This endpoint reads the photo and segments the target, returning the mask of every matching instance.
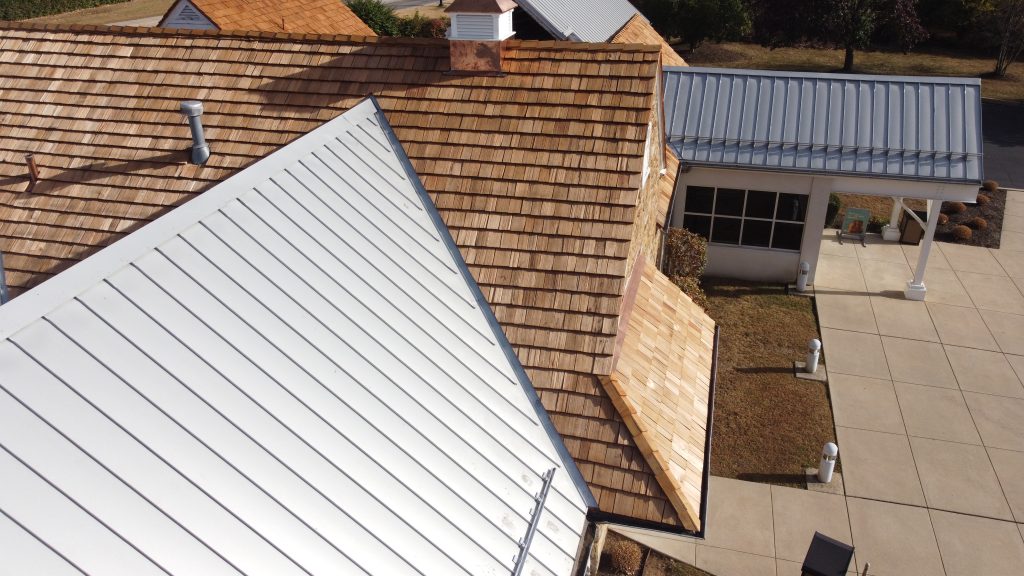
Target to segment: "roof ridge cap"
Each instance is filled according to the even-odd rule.
[[[114,35],[175,36],[223,37],[231,38],[268,39],[327,42],[407,44],[441,44],[446,39],[364,36],[337,34],[320,34],[304,32],[278,32],[239,30],[163,28],[155,27],[62,23],[58,24],[41,22],[0,20],[0,30],[14,30],[83,33],[106,33]]]
[[[628,51],[641,52],[660,52],[660,47],[654,45],[605,42],[587,42],[556,40],[534,40],[510,39],[505,41],[509,47],[536,48],[546,49],[559,48],[571,48],[577,51],[611,51],[624,52]]]

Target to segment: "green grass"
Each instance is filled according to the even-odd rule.
[[[874,74],[982,77],[982,97],[1012,101],[1024,101],[1024,63],[1019,62],[1011,66],[1006,79],[987,78],[994,65],[994,58],[947,51],[921,49],[907,54],[887,51],[859,51],[855,57],[855,72]],[[841,69],[844,55],[842,50],[814,48],[781,48],[770,50],[756,44],[732,42],[718,44],[706,43],[693,52],[684,56],[690,65],[703,66],[819,72],[833,72]]]
[[[803,488],[804,467],[816,467],[823,443],[835,440],[833,417],[826,384],[794,378],[791,362],[805,359],[807,341],[819,336],[811,297],[786,295],[784,286],[707,278],[703,284],[709,300],[708,314],[721,326],[721,334],[712,441],[712,475]]]

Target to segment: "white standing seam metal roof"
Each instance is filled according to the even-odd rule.
[[[513,574],[548,472],[555,471],[521,574],[566,576],[573,567],[591,498],[429,198],[373,99],[365,102],[112,246],[0,308],[0,572],[7,574],[202,575]]]
[[[599,43],[608,41],[639,11],[627,0],[516,0],[517,4],[552,35],[557,39]]]
[[[676,67],[665,69],[665,108],[668,144],[682,161],[688,164],[819,173],[971,183],[982,181],[982,130],[979,79],[848,75]]]

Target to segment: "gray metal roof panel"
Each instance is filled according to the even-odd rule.
[[[46,573],[159,574],[511,574],[549,469],[556,471],[525,561],[525,574],[569,574],[592,501],[445,228],[373,100],[368,101],[0,309],[0,515],[0,550],[7,566],[56,567]]]
[[[747,168],[979,183],[982,178],[982,142],[980,86],[979,79],[872,76],[701,68],[665,68],[666,133],[669,145],[683,161],[695,164]]]
[[[528,13],[550,33],[558,39],[588,42],[607,42],[639,11],[627,0],[517,0],[517,4]]]

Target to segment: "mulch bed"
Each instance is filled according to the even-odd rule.
[[[987,204],[965,204],[966,210],[960,214],[950,213],[947,209],[948,202],[944,204],[943,210],[950,219],[946,224],[941,224],[936,228],[935,239],[939,241],[990,248],[999,248],[1003,218],[1006,200],[1006,192],[1003,188],[992,192],[981,192],[991,198]],[[954,229],[960,225],[965,225],[971,228],[971,238],[967,240],[961,240],[954,236]],[[972,219],[980,217],[986,221],[987,227],[982,229],[971,224]]]

